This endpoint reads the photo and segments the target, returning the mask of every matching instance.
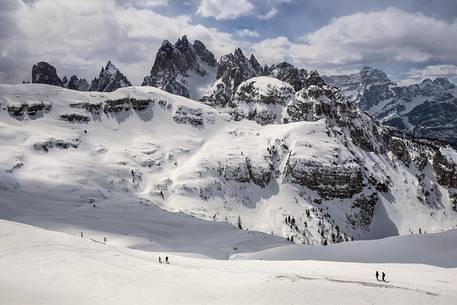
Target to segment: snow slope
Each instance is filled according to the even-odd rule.
[[[263,126],[248,120],[237,121],[209,106],[150,87],[127,87],[108,93],[74,91],[46,85],[0,85],[0,186],[2,193],[0,200],[0,217],[58,230],[72,224],[77,232],[84,229],[96,230],[100,219],[107,219],[100,230],[120,234],[142,235],[147,239],[154,239],[148,218],[162,217],[153,206],[170,211],[183,213],[207,220],[228,223],[236,227],[240,217],[242,228],[285,237],[294,236],[295,241],[316,244],[323,243],[322,231],[330,239],[331,234],[341,233],[342,238],[375,238],[408,233],[419,228],[432,233],[455,227],[456,217],[449,203],[448,189],[437,185],[431,172],[422,181],[435,197],[433,205],[425,204],[421,197],[422,186],[418,181],[416,168],[404,165],[392,154],[381,155],[367,152],[329,132],[325,120]],[[381,194],[369,227],[354,227],[349,224],[347,217],[358,211],[352,207],[354,197],[323,200],[318,192],[292,182],[286,171],[289,160],[300,164],[305,160],[326,168],[343,163],[342,169],[361,167],[365,176],[374,175],[379,181],[390,179],[389,192]],[[214,257],[225,257],[233,253],[213,242],[202,254]],[[12,116],[7,109],[21,109],[22,105],[29,105],[20,116]],[[297,221],[297,229],[284,222],[285,217],[293,215]],[[365,178],[362,195],[374,192]],[[233,246],[251,238],[240,235],[234,239]],[[184,252],[193,250],[169,245],[173,251]],[[128,98],[145,101],[147,106],[124,100]],[[139,242],[132,247],[155,248]],[[131,225],[137,217],[141,221],[134,230]],[[33,112],[35,105],[43,105],[43,110]],[[281,242],[272,238],[266,244]]]
[[[148,252],[129,249],[116,244],[95,242],[89,239],[51,231],[12,222],[1,220],[0,225],[0,304],[22,304],[137,304],[325,304],[455,304],[457,300],[455,285],[457,278],[457,270],[417,264],[373,264],[309,261],[227,261],[190,258],[159,252]],[[377,270],[386,272],[386,283],[376,281],[373,274]],[[171,265],[158,264],[158,256],[170,256]]]
[[[456,257],[457,249],[457,230],[451,230],[442,233],[398,236],[375,240],[365,241],[356,241],[349,243],[342,243],[326,246],[293,245],[269,249],[253,253],[234,254],[230,259],[253,259],[276,260],[310,260],[373,263],[411,263],[424,264],[450,268],[457,268],[457,261]]]

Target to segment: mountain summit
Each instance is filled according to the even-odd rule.
[[[188,41],[187,36],[182,36],[182,38],[178,39],[174,45],[167,40],[164,41],[158,51],[152,68],[150,74],[144,78],[142,86],[152,86],[157,87],[174,94],[186,97],[191,97],[197,99],[201,96],[202,91],[215,79],[215,72],[217,68],[217,63],[212,52],[210,52],[202,42],[197,40],[192,44]]]
[[[109,92],[114,91],[119,88],[125,87],[132,86],[132,85],[128,80],[111,61],[109,61],[104,68],[102,67],[101,71],[98,78],[94,78],[90,87],[90,91]]]

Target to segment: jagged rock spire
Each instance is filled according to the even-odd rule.
[[[127,87],[132,85],[128,80],[110,60],[105,67],[102,67],[101,71],[98,78],[94,78],[90,87],[89,91],[109,92],[114,91],[122,87]]]
[[[188,83],[192,78],[204,81],[207,77],[217,65],[213,53],[208,50],[202,42],[197,40],[192,45],[189,41],[186,34],[176,41],[174,45],[167,40],[164,40],[156,55],[153,66],[149,75],[144,78],[142,85],[158,87],[171,93],[187,97],[199,98],[199,88],[191,88]]]

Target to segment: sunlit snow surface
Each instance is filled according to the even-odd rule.
[[[387,263],[377,264],[311,261],[218,260],[185,257],[164,251],[152,252],[128,249],[109,238],[106,245],[90,233],[84,238],[1,220],[0,225],[0,304],[7,304],[219,304],[428,304],[455,304],[457,300],[455,285],[457,278],[457,269],[418,264],[397,264]],[[374,274],[376,270],[385,272],[387,282],[376,281]],[[158,258],[168,255],[172,264],[158,264]],[[420,247],[416,248],[411,247],[410,251],[422,251]],[[407,236],[401,243],[407,245],[409,240]],[[450,245],[440,245],[448,249]],[[435,255],[440,250],[435,248]],[[392,240],[393,245],[398,241]]]
[[[233,122],[229,116],[203,104],[167,93],[153,87],[129,87],[110,93],[80,92],[44,85],[0,85],[0,219],[0,304],[349,304],[456,304],[455,283],[457,279],[456,236],[454,231],[431,235],[456,225],[449,206],[429,207],[418,201],[415,173],[389,155],[383,157],[354,148],[345,148],[338,137],[328,137],[324,121],[261,126],[251,121]],[[350,163],[354,155],[365,160],[365,167],[381,178],[388,174],[394,182],[390,192],[382,196],[375,212],[371,232],[351,232],[363,238],[374,238],[402,234],[407,236],[322,247],[292,245],[281,237],[290,233],[283,222],[285,215],[298,215],[311,207],[316,194],[310,191],[307,198],[299,197],[297,188],[280,175],[264,188],[254,184],[222,181],[223,195],[216,181],[220,166],[238,166],[247,158],[260,167],[265,163],[265,149],[279,138],[300,158],[316,160],[324,164],[335,162]],[[118,113],[89,114],[80,107],[81,103],[95,104],[124,97],[155,100],[154,105],[143,111],[123,110]],[[345,214],[350,209],[351,201],[335,199],[321,204],[344,230]],[[16,118],[8,114],[7,107],[24,105],[51,104],[52,110]],[[59,118],[70,113],[88,117],[90,122],[68,122]],[[386,271],[388,283],[377,282],[374,278],[375,270]],[[158,265],[158,255],[171,257],[171,265]],[[419,226],[428,231],[426,235],[408,235],[411,227],[416,233]],[[309,221],[309,232],[317,231],[317,218]],[[437,187],[443,203],[447,200],[445,189]],[[247,231],[236,228],[239,215]],[[280,169],[286,165],[284,157],[277,162]],[[200,119],[201,125],[189,124]],[[65,150],[58,145],[69,145]],[[316,238],[310,243],[321,243]],[[275,262],[266,259],[287,261]]]

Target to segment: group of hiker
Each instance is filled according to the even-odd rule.
[[[170,264],[169,259],[169,258],[170,257],[166,256],[164,261],[166,265],[167,264]],[[163,262],[161,256],[160,258],[160,255],[158,259],[160,264],[164,263]],[[103,239],[105,245],[107,242],[107,238],[105,237]],[[80,234],[81,238],[84,238],[84,235],[82,231]]]
[[[381,280],[379,278],[379,273],[380,272],[376,271],[376,275],[375,273],[377,281],[381,281],[386,282],[385,279],[385,273],[383,272],[382,271]]]
[[[105,245],[107,242],[107,240],[106,235],[103,239]],[[80,234],[81,239],[82,238],[84,238],[84,235],[82,231]],[[94,239],[93,241],[95,241]]]
[[[165,264],[169,264],[169,259],[167,255],[165,259]],[[162,259],[159,255],[159,263],[162,264]]]

